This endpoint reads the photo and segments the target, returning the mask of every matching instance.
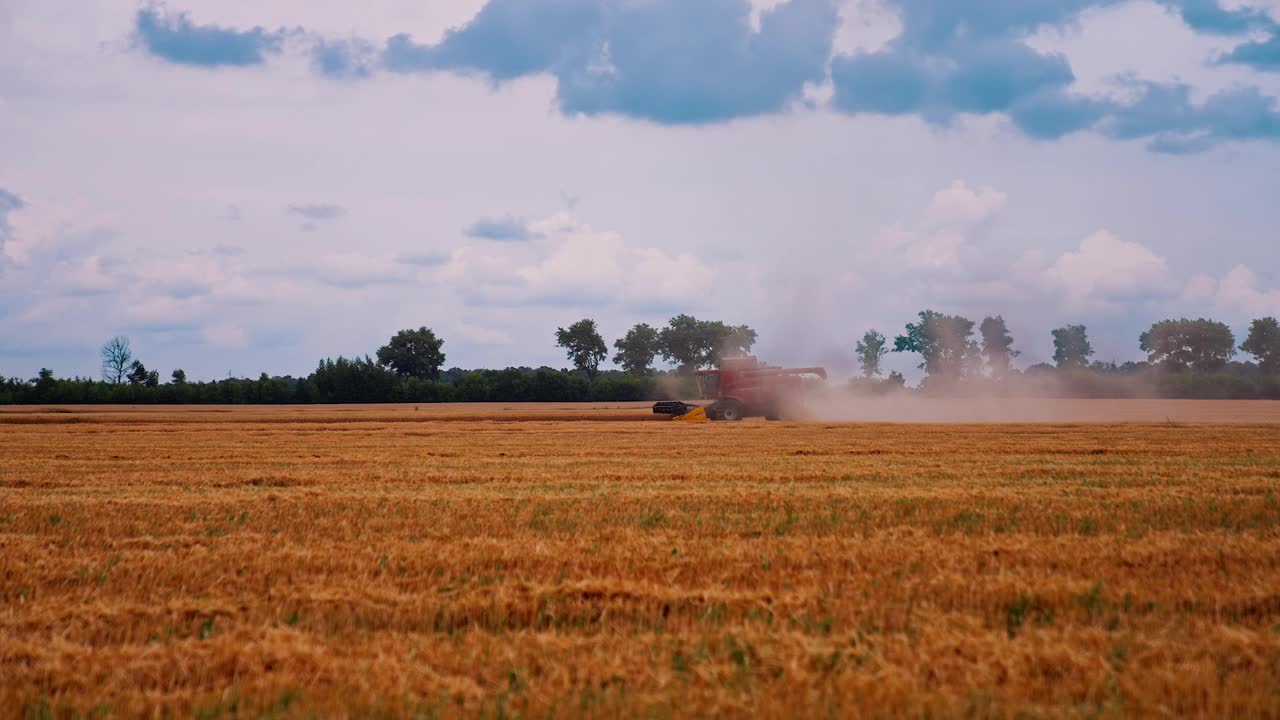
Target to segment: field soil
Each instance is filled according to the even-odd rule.
[[[653,421],[640,406],[366,406],[283,408],[25,408],[0,411],[0,716],[630,717],[635,716],[810,717],[1280,717],[1280,423],[1271,404],[1093,401],[1069,421],[992,424],[784,422],[690,424]]]

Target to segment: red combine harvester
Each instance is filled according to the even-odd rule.
[[[732,358],[723,358],[718,369],[697,371],[697,378],[701,399],[711,403],[705,407],[677,401],[661,401],[653,406],[653,413],[671,415],[675,420],[698,421],[714,420],[737,421],[745,417],[762,416],[772,420],[782,419],[801,404],[804,378],[810,374],[826,380],[827,374],[824,368],[785,368],[762,364],[753,356]]]

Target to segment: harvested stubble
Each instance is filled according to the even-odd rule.
[[[232,412],[166,424],[128,414],[82,423],[0,424],[0,707],[7,713],[234,715],[781,716],[1280,716],[1280,425],[933,425],[715,424],[378,420],[351,414],[246,416]]]

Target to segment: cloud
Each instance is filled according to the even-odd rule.
[[[934,123],[947,123],[960,112],[980,115],[1010,111],[1025,104],[1017,118],[1035,136],[1057,136],[1089,126],[1097,114],[1083,111],[1089,101],[1072,99],[1063,91],[1075,81],[1065,56],[1038,53],[1023,43],[997,39],[957,42],[940,55],[909,46],[900,38],[883,51],[838,57],[832,61],[833,107],[848,113],[869,112],[890,115],[917,114]],[[1056,114],[1044,118],[1044,107],[1051,100]],[[1070,111],[1071,122],[1062,122],[1063,111]]]
[[[951,185],[935,194],[927,211],[927,220],[936,225],[953,225],[970,226],[985,221],[1005,205],[1008,197],[1006,193],[994,189],[988,186],[976,191],[971,189],[962,180],[954,180]]]
[[[467,236],[477,238],[503,242],[520,242],[529,240],[531,236],[527,223],[523,220],[508,216],[501,219],[483,219],[476,222],[463,231]]]
[[[530,3],[519,0],[490,0],[468,24],[448,31],[440,44],[429,46],[415,44],[407,33],[389,38],[381,60],[387,69],[398,72],[446,70],[484,74],[498,82],[568,67],[589,53],[593,34],[599,32],[606,15],[605,4],[596,0],[565,0],[557,2]]]
[[[598,231],[581,222],[568,212],[561,212],[528,225],[534,240],[526,245],[459,249],[444,270],[445,278],[463,290],[470,306],[586,306],[617,305],[629,307],[692,301],[716,274],[690,253],[672,254],[656,248],[631,246],[616,232]]]
[[[1164,84],[1129,81],[1142,95],[1132,104],[1114,107],[1100,127],[1110,137],[1121,139],[1151,138],[1147,147],[1153,151],[1177,154],[1187,154],[1206,150],[1220,142],[1234,140],[1261,140],[1280,141],[1280,111],[1275,98],[1264,96],[1255,88],[1238,88],[1215,93],[1199,106],[1191,103],[1191,88],[1183,84]]]
[[[312,221],[323,221],[336,219],[347,215],[347,209],[340,205],[329,203],[317,203],[313,204],[290,204],[286,210],[290,213],[295,214]]]
[[[1049,259],[1035,248],[1015,254],[1001,243],[996,221],[1008,202],[1008,194],[988,186],[978,189],[958,179],[934,195],[919,223],[891,226],[881,229],[874,251],[859,258],[859,269],[871,283],[893,288],[893,292],[918,295],[930,303],[958,302],[967,306],[987,307],[998,304],[1041,308],[1041,314],[1067,310],[1105,311],[1120,302],[1132,302],[1169,295],[1172,287],[1167,260],[1141,243],[1123,240],[1105,229],[1084,237],[1077,246]]]
[[[484,77],[496,84],[541,74],[555,78],[557,107],[566,115],[618,115],[671,125],[701,125],[781,112],[798,103],[829,106],[846,114],[915,115],[934,125],[949,125],[962,115],[1001,115],[1027,137],[1048,141],[1101,126],[1112,139],[1146,138],[1149,150],[1166,154],[1194,154],[1226,141],[1274,140],[1272,101],[1255,88],[1234,88],[1220,100],[1245,104],[1234,111],[1257,114],[1263,126],[1246,132],[1223,118],[1197,114],[1184,99],[1163,109],[1176,115],[1161,126],[1143,103],[1133,107],[1080,92],[1066,56],[1033,48],[1028,42],[1038,30],[1071,24],[1086,10],[1123,5],[1123,0],[1037,0],[1033,2],[970,3],[935,0],[882,0],[897,16],[900,33],[878,49],[832,56],[835,33],[841,22],[835,0],[649,0],[642,2],[583,0],[531,3],[526,0],[488,0],[468,22],[449,30],[434,44],[419,44],[406,32],[391,36],[379,50],[364,38],[330,39],[297,31],[237,30],[193,23],[187,13],[170,13],[155,4],[137,11],[135,37],[150,53],[174,62],[199,66],[259,65],[292,35],[308,37],[311,66],[322,76],[343,79],[370,78],[378,67],[400,74],[442,72]],[[1156,0],[1195,33],[1230,36],[1270,31],[1270,38],[1240,45],[1215,62],[1244,64],[1263,70],[1280,69],[1280,25],[1260,8],[1217,0]],[[1140,135],[1125,135],[1124,127],[1143,122],[1149,129]],[[1188,113],[1199,118],[1191,131],[1177,124]],[[1150,101],[1169,100],[1149,85]]]
[[[1183,289],[1182,298],[1185,302],[1193,304],[1202,304],[1206,301],[1212,299],[1217,287],[1217,280],[1206,273],[1198,273],[1189,280]]]
[[[1128,105],[1072,92],[1076,78],[1065,56],[1033,49],[1025,42],[1037,27],[1064,24],[1087,8],[1118,4],[1109,0],[1064,0],[1018,3],[942,3],[929,0],[892,0],[901,13],[903,33],[878,51],[835,56],[831,64],[834,109],[850,114],[913,115],[943,126],[959,115],[1003,114],[1024,134],[1043,141],[1099,126],[1113,139],[1149,138],[1148,148],[1161,153],[1186,154],[1203,151],[1223,141],[1277,139],[1275,101],[1252,86],[1223,91],[1198,108],[1190,102],[1190,87],[1178,84],[1160,84],[1124,78],[1121,83],[1139,91],[1139,100]],[[1196,31],[1231,35],[1276,25],[1266,14],[1252,8],[1224,9],[1214,0],[1165,0],[1164,5],[1179,13],[1185,23]],[[1280,65],[1280,41],[1273,37],[1267,42],[1242,45],[1222,60],[1263,66]]]
[[[924,270],[943,270],[953,273],[963,272],[962,255],[968,248],[975,234],[1003,208],[1007,201],[1007,194],[990,187],[972,189],[963,180],[955,180],[947,187],[934,194],[925,212],[923,221],[909,227],[894,225],[882,229],[877,239],[876,246],[881,258],[894,266],[904,263],[909,267]]]
[[[1218,285],[1216,301],[1219,306],[1257,316],[1280,316],[1280,288],[1265,291],[1257,289],[1257,275],[1245,265],[1237,265],[1222,278]]]
[[[383,66],[395,72],[451,71],[484,75],[496,82],[545,73],[557,79],[557,103],[565,114],[616,114],[666,124],[704,124],[781,111],[802,96],[805,84],[823,80],[838,16],[832,0],[790,0],[761,13],[758,32],[751,24],[751,5],[745,0],[657,0],[641,3],[616,3],[593,0],[529,3],[518,0],[490,0],[469,24],[451,31],[437,45],[418,45],[406,34],[390,38],[382,55]]]
[[[1219,59],[1219,63],[1232,63],[1246,65],[1262,71],[1280,72],[1280,30],[1274,30],[1266,39],[1240,45]]]
[[[116,291],[120,285],[120,278],[112,272],[110,261],[104,262],[103,258],[94,255],[82,258],[76,261],[60,263],[58,271],[59,291],[65,295],[76,296],[85,296],[102,295]]]
[[[1076,305],[1165,291],[1168,286],[1168,269],[1166,260],[1139,243],[1125,241],[1103,229],[1083,239],[1077,250],[1064,253],[1047,269],[1046,278],[1065,293],[1070,304]]]
[[[13,232],[8,217],[10,213],[22,209],[25,205],[22,199],[9,191],[0,188],[0,260],[5,256],[5,247]]]
[[[311,277],[326,285],[347,289],[357,289],[377,285],[410,283],[414,279],[409,270],[394,260],[357,253],[348,252],[319,257],[304,268],[300,268],[296,275],[301,278]]]
[[[1222,7],[1220,0],[1160,0],[1163,4],[1176,11],[1187,26],[1199,32],[1226,35],[1238,35],[1257,28],[1268,28],[1274,26],[1274,22],[1264,11],[1251,7],[1239,7],[1231,10]]]
[[[376,63],[376,51],[370,43],[359,39],[341,40],[332,40],[318,39],[311,50],[311,59],[313,68],[322,75],[338,79],[362,79],[370,76]]]
[[[212,25],[197,25],[192,22],[188,13],[169,13],[160,4],[139,9],[135,17],[134,36],[135,42],[152,55],[177,64],[210,68],[255,66],[263,64],[267,56],[282,51],[286,30],[269,31],[257,26],[244,32]]]
[[[403,254],[396,257],[395,262],[402,264],[423,267],[434,267],[442,265],[449,261],[449,255],[433,253],[420,254]]]
[[[1107,104],[1097,99],[1078,95],[1055,89],[1050,89],[1021,97],[1008,108],[1007,113],[1014,125],[1028,136],[1038,140],[1054,140],[1074,132],[1094,127],[1101,118],[1105,116]]]
[[[918,115],[935,124],[948,124],[957,114],[1007,113],[1019,128],[1036,138],[1054,138],[1091,126],[1101,115],[1094,101],[1066,92],[1076,79],[1065,56],[1033,50],[1024,40],[1039,26],[1063,24],[1088,7],[1103,1],[1065,0],[987,4],[922,0],[895,0],[903,25],[903,33],[881,50],[836,56],[831,64],[835,109],[852,114]]]

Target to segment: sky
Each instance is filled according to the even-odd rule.
[[[1138,334],[1159,318],[1205,316],[1227,322],[1241,341],[1251,318],[1280,314],[1280,0],[367,0],[165,0],[0,0],[0,376],[99,375],[98,348],[113,335],[126,335],[147,368],[202,378],[308,373],[321,357],[372,353],[399,329],[428,325],[444,338],[448,367],[566,366],[554,330],[593,317],[610,344],[638,322],[660,325],[677,312],[753,326],[766,361],[853,371],[855,341],[870,327],[892,337],[922,309],[1007,319],[1024,366],[1052,358],[1051,328],[1086,323],[1099,361],[1139,360]],[[915,376],[918,357],[897,353],[886,365]]]

